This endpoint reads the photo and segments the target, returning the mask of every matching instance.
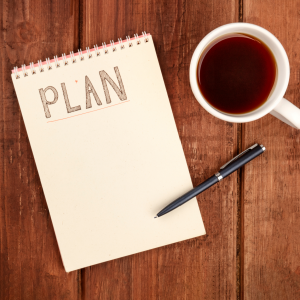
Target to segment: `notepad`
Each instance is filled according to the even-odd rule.
[[[67,272],[154,248],[203,235],[205,231],[196,198],[179,208],[158,219],[153,218],[162,208],[192,188],[191,180],[159,65],[151,34],[145,34],[100,47],[65,55],[12,70],[12,78],[54,228],[64,266]]]

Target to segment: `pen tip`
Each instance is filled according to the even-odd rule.
[[[154,218],[158,218],[157,214]]]

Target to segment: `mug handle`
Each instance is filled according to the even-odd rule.
[[[285,123],[297,129],[300,129],[300,109],[284,98],[282,98],[282,99],[276,107],[269,113],[271,114],[279,119]]]

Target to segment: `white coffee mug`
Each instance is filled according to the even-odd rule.
[[[287,124],[295,128],[300,129],[300,109],[284,98],[283,97],[288,85],[290,73],[289,61],[286,53],[283,47],[276,37],[264,28],[248,23],[232,23],[217,28],[204,37],[195,50],[191,60],[190,69],[190,84],[193,92],[196,98],[203,108],[216,117],[229,122],[242,123],[256,120],[264,116],[269,113],[276,117]],[[264,42],[272,52],[275,58],[277,65],[277,79],[274,87],[266,102],[255,110],[244,114],[230,114],[219,111],[208,103],[202,95],[199,88],[197,80],[197,70],[200,57],[204,49],[213,41],[219,37],[231,33],[243,33],[251,35]]]

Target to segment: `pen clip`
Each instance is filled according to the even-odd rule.
[[[237,159],[243,155],[247,152],[251,150],[257,146],[259,145],[257,143],[253,145],[236,156],[224,165],[221,168],[220,166],[220,170],[224,169],[225,167]]]

